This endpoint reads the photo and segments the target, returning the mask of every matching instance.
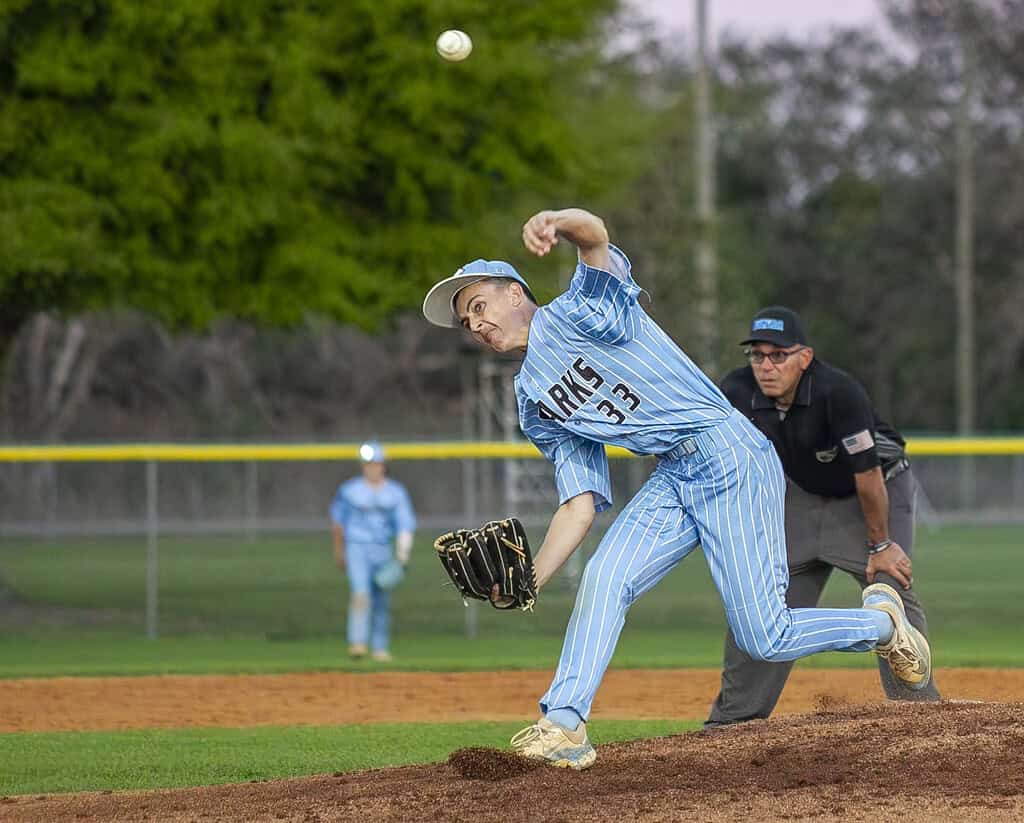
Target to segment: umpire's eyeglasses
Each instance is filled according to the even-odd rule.
[[[790,356],[806,349],[805,345],[792,350],[776,350],[766,353],[758,350],[748,349],[744,352],[749,362],[753,365],[761,365],[767,358],[773,365],[782,365]]]

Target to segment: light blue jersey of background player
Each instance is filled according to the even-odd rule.
[[[424,302],[424,316],[438,326],[463,326],[482,344],[497,352],[522,351],[526,355],[515,383],[521,429],[553,464],[560,503],[536,558],[537,581],[541,588],[582,542],[597,512],[609,506],[612,500],[605,444],[660,457],[655,472],[610,526],[585,568],[553,682],[539,703],[545,717],[513,738],[512,746],[520,755],[584,769],[597,759],[583,725],[611,657],[630,605],[700,544],[739,646],[755,659],[784,661],[827,650],[892,652],[896,647],[910,660],[903,673],[912,680],[931,664],[926,641],[911,635],[896,593],[884,586],[867,589],[864,609],[787,609],[784,598],[788,582],[783,523],[784,476],[774,448],[641,308],[627,257],[610,243],[602,220],[580,209],[537,213],[523,227],[524,244],[533,254],[546,255],[561,236],[577,246],[580,260],[568,290],[547,306],[538,307],[524,279],[506,262],[476,260],[432,288]]]
[[[395,557],[404,566],[408,561],[415,524],[415,513],[409,496],[403,485],[385,475],[385,454],[379,443],[371,442],[361,446],[362,474],[340,485],[329,506],[336,562],[347,578],[350,592],[347,625],[347,638],[350,655],[358,658],[370,651],[376,660],[390,661],[390,611],[391,591],[378,585],[374,576]]]

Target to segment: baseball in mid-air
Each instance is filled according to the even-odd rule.
[[[464,60],[471,54],[473,45],[469,35],[460,30],[446,30],[439,35],[436,42],[436,48],[440,56],[448,61],[455,62]]]

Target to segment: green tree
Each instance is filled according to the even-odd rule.
[[[369,328],[419,300],[426,285],[467,259],[513,246],[524,209],[554,197],[599,196],[638,149],[641,119],[622,111],[594,128],[594,116],[632,100],[623,64],[603,55],[602,44],[618,0],[494,0],[349,0],[344,3],[283,0],[182,0],[170,4],[136,0],[5,0],[0,15],[0,342],[35,312],[55,308],[69,312],[123,306],[138,307],[172,324],[202,325],[229,314],[272,324],[293,324],[310,311]],[[473,34],[476,51],[465,63],[447,64],[434,54],[433,38],[453,21]]]

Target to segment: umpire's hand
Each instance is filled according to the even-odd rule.
[[[866,576],[868,583],[874,583],[877,574],[885,574],[893,578],[905,589],[910,589],[913,581],[912,574],[912,562],[898,543],[893,542],[885,550],[869,556],[867,566]]]

